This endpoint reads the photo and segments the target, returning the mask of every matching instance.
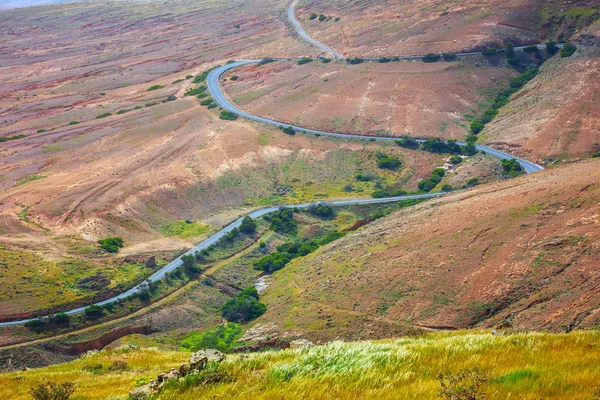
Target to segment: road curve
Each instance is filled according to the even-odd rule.
[[[400,139],[398,137],[380,136],[373,136],[354,134],[339,133],[316,130],[254,115],[240,109],[231,103],[224,94],[219,82],[220,77],[227,71],[233,68],[260,62],[260,60],[244,60],[230,63],[216,68],[209,73],[207,77],[207,86],[216,103],[223,109],[234,113],[245,118],[273,126],[290,126],[299,132],[331,137],[345,138],[346,139],[350,138],[362,140],[393,141]],[[486,146],[476,145],[477,149],[500,159],[516,159],[518,163],[522,166],[527,173],[539,172],[544,168],[528,161]],[[462,146],[466,145],[465,141],[456,143]],[[424,140],[418,139],[422,143]]]
[[[343,55],[327,46],[315,40],[307,34],[302,25],[295,17],[295,8],[299,0],[293,0],[291,4],[288,6],[287,13],[288,18],[290,22],[293,26],[297,33],[302,39],[325,52],[333,55],[337,59],[342,59],[346,58]]]
[[[298,131],[323,136],[364,140],[393,141],[399,139],[394,137],[370,136],[364,135],[335,133],[305,128],[265,118],[248,113],[234,106],[225,96],[219,84],[219,78],[228,70],[241,66],[260,62],[260,60],[247,60],[234,62],[217,68],[208,73],[207,81],[208,89],[217,103],[223,108],[245,118],[274,126],[291,126]],[[233,229],[240,226],[243,218],[241,217],[204,241],[198,244],[151,275],[146,281],[154,282],[163,279],[166,273],[171,273],[183,264],[181,257],[185,255],[193,255],[198,251],[205,249],[218,242],[222,237]],[[394,202],[409,199],[427,199],[441,196],[446,193],[428,193],[426,194],[408,195],[377,199],[352,199],[340,201],[326,202],[332,206],[342,206],[366,204],[378,204]],[[332,54],[339,59],[344,59],[344,56],[332,49],[316,41],[306,34],[305,30],[295,16],[294,10],[298,0],[294,0],[287,9],[288,17],[298,33],[303,39],[324,51]],[[486,146],[476,145],[477,149],[500,159],[516,159],[528,174],[543,170],[543,167]],[[304,209],[315,203],[294,204],[262,208],[245,214],[253,218],[257,218],[273,212],[282,207],[294,207]],[[133,296],[140,291],[142,285],[140,284],[118,295],[94,304],[100,306]],[[6,322],[0,322],[0,327],[4,327],[24,324],[33,319],[24,319]],[[89,306],[85,306],[63,312],[70,315],[81,313]],[[405,56],[404,59],[417,58],[422,58],[419,56]],[[480,54],[478,53],[465,53],[461,55]],[[467,144],[463,142],[456,142],[462,146]]]

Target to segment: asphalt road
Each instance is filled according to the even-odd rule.
[[[289,20],[293,26],[297,33],[302,39],[325,52],[332,54],[335,58],[340,59],[344,59],[343,55],[339,53],[325,45],[315,40],[308,35],[304,29],[301,23],[296,19],[295,14],[295,8],[299,0],[294,0],[289,6],[287,10],[287,15]]]
[[[265,118],[248,113],[234,106],[225,96],[219,84],[219,78],[228,70],[245,65],[259,62],[262,60],[246,60],[230,63],[217,68],[210,72],[207,78],[208,88],[214,99],[221,108],[235,113],[241,117],[274,126],[291,126],[297,131],[308,134],[349,139],[387,141],[394,141],[399,138],[393,137],[372,136],[352,134],[343,134],[316,130],[293,125]],[[345,206],[352,205],[389,203],[409,199],[426,199],[440,196],[445,193],[427,193],[429,194],[410,195],[376,199],[363,199],[326,202],[332,206]],[[344,59],[344,56],[330,48],[316,41],[307,35],[303,27],[295,18],[294,9],[298,0],[294,0],[288,8],[288,17],[298,33],[303,39],[324,51],[332,54],[339,59]],[[193,255],[197,252],[207,248],[216,243],[226,234],[236,227],[240,227],[243,216],[204,241],[193,247],[182,255]],[[477,149],[500,159],[510,159],[515,158],[528,174],[543,170],[543,167],[486,146],[476,145]],[[171,272],[180,267],[183,263],[180,256],[175,259],[150,276],[146,281],[152,282],[161,280],[167,272]],[[315,203],[306,203],[302,204],[269,207],[253,211],[246,215],[257,218],[273,212],[282,207],[289,207],[306,208]],[[127,298],[139,292],[142,285],[138,285],[118,295],[94,304],[103,305]],[[25,319],[0,323],[0,327],[24,324],[32,319]],[[87,306],[65,311],[68,315],[83,313]],[[401,59],[417,59],[421,56],[406,56]],[[481,53],[464,53],[459,55],[473,55]],[[462,146],[467,144],[463,142],[457,143]],[[522,47],[514,49],[522,50]],[[291,58],[285,60],[295,60]]]

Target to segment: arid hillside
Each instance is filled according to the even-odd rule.
[[[491,184],[451,195],[400,211],[287,266],[274,275],[274,282],[264,295],[269,310],[257,323],[275,322],[281,330],[307,333],[310,337],[323,339],[388,337],[420,328],[449,329],[502,324],[521,329],[568,331],[577,328],[597,327],[600,322],[600,275],[597,267],[600,261],[600,171],[600,159],[561,167],[499,183]]]
[[[453,62],[424,63],[419,60],[384,63],[372,62],[356,65],[349,65],[344,62],[323,63],[316,61],[300,66],[293,62],[279,62],[262,66],[251,65],[231,72],[228,77],[237,76],[236,80],[225,81],[224,87],[233,102],[247,111],[281,121],[317,129],[348,133],[399,136],[406,135],[420,137],[442,137],[448,139],[462,139],[469,131],[468,117],[480,114],[479,108],[513,77],[519,74],[507,65],[503,57],[488,59],[482,55]]]
[[[483,141],[499,149],[504,148],[535,159],[545,158],[549,161],[590,155],[600,150],[600,50],[596,48],[579,49],[572,57],[566,58],[555,57],[542,65],[539,75],[535,78],[513,97],[509,105],[503,108],[499,114],[484,130],[480,135]]]
[[[389,0],[382,1],[374,0],[316,0],[300,2],[296,14],[313,37],[347,56],[385,56],[423,54],[434,52],[455,52],[480,48],[493,43],[504,43],[508,41],[520,44],[538,43],[549,36],[567,40],[582,26],[597,18],[598,0],[579,0],[575,1],[555,0],[507,0],[464,1],[420,0],[399,1]]]

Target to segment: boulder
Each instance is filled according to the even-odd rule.
[[[132,400],[148,400],[153,393],[153,390],[150,383],[149,384],[134,388],[129,394],[129,398]]]
[[[190,364],[184,364],[179,367],[179,373],[181,377],[188,375],[191,371],[192,369]]]
[[[301,349],[313,347],[314,345],[312,342],[306,339],[296,339],[298,340],[294,340],[289,343],[291,349]]]
[[[203,369],[205,365],[209,362],[216,362],[218,363],[222,361],[226,358],[225,354],[217,350],[211,349],[207,349],[205,350],[201,350],[193,354],[190,359],[190,362],[192,369]],[[201,368],[197,367],[201,366]]]

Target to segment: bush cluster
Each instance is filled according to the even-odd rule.
[[[219,117],[221,118],[219,119],[231,121],[238,119],[238,115],[233,112],[225,110],[222,110]]]
[[[248,287],[240,292],[237,296],[231,299],[224,304],[222,308],[222,316],[228,321],[242,323],[247,322],[260,316],[266,311],[266,305],[260,302],[257,290],[253,287]]]
[[[381,152],[378,152],[377,155],[378,162],[378,167],[384,169],[394,170],[400,167],[402,164],[401,160],[395,157],[390,156],[385,153]]]
[[[296,62],[298,63],[296,64],[301,65],[306,64],[311,62],[314,61],[310,58],[308,57],[304,57]]]
[[[257,224],[251,217],[247,216],[246,215],[243,219],[239,229],[242,233],[247,234],[251,234],[255,232],[257,228]]]
[[[395,143],[399,146],[406,148],[413,149],[418,149],[420,145],[418,141],[407,136],[404,136],[400,139],[395,141]]]
[[[426,63],[430,63],[439,61],[440,60],[442,56],[439,54],[430,53],[424,56],[423,55],[422,61]]]
[[[419,190],[429,192],[435,188],[441,181],[445,174],[445,169],[441,168],[434,169],[430,178],[426,179],[420,181],[418,185]]]
[[[204,349],[216,349],[223,352],[230,352],[236,340],[242,336],[243,332],[242,327],[235,323],[230,323],[226,325],[219,325],[216,329],[210,330],[204,333],[200,334],[196,332],[192,332],[183,339],[180,345],[182,348],[193,352]]]
[[[267,215],[264,217],[270,224],[270,229],[278,233],[294,235],[297,233],[298,226],[295,218],[294,217],[294,209],[290,208],[281,208],[279,210]]]
[[[124,246],[124,242],[122,238],[118,237],[107,237],[109,238],[102,239],[98,241],[100,247],[110,253],[116,253]]]
[[[561,50],[560,53],[561,58],[564,58],[572,56],[575,52],[576,52],[577,48],[574,44],[570,43],[566,43]]]
[[[507,160],[502,160],[502,163],[501,161],[503,167],[504,175],[510,177],[514,177],[520,175],[524,173],[524,171],[522,167],[515,158]]]
[[[324,219],[330,219],[334,217],[335,213],[332,207],[327,205],[321,204],[311,204],[307,209],[308,212]]]
[[[313,252],[322,246],[332,242],[344,236],[344,232],[332,231],[325,236],[319,239],[306,239],[287,242],[277,247],[277,251],[258,260],[254,265],[256,269],[261,270],[267,273],[272,273],[283,268],[286,265],[292,260],[298,257],[305,256]]]
[[[510,87],[505,89],[500,92],[486,110],[483,115],[471,122],[470,129],[472,134],[476,135],[482,131],[487,123],[489,123],[497,115],[500,108],[508,104],[511,96],[519,90],[523,86],[537,75],[539,69],[535,68],[531,68],[514,78],[510,82]]]

